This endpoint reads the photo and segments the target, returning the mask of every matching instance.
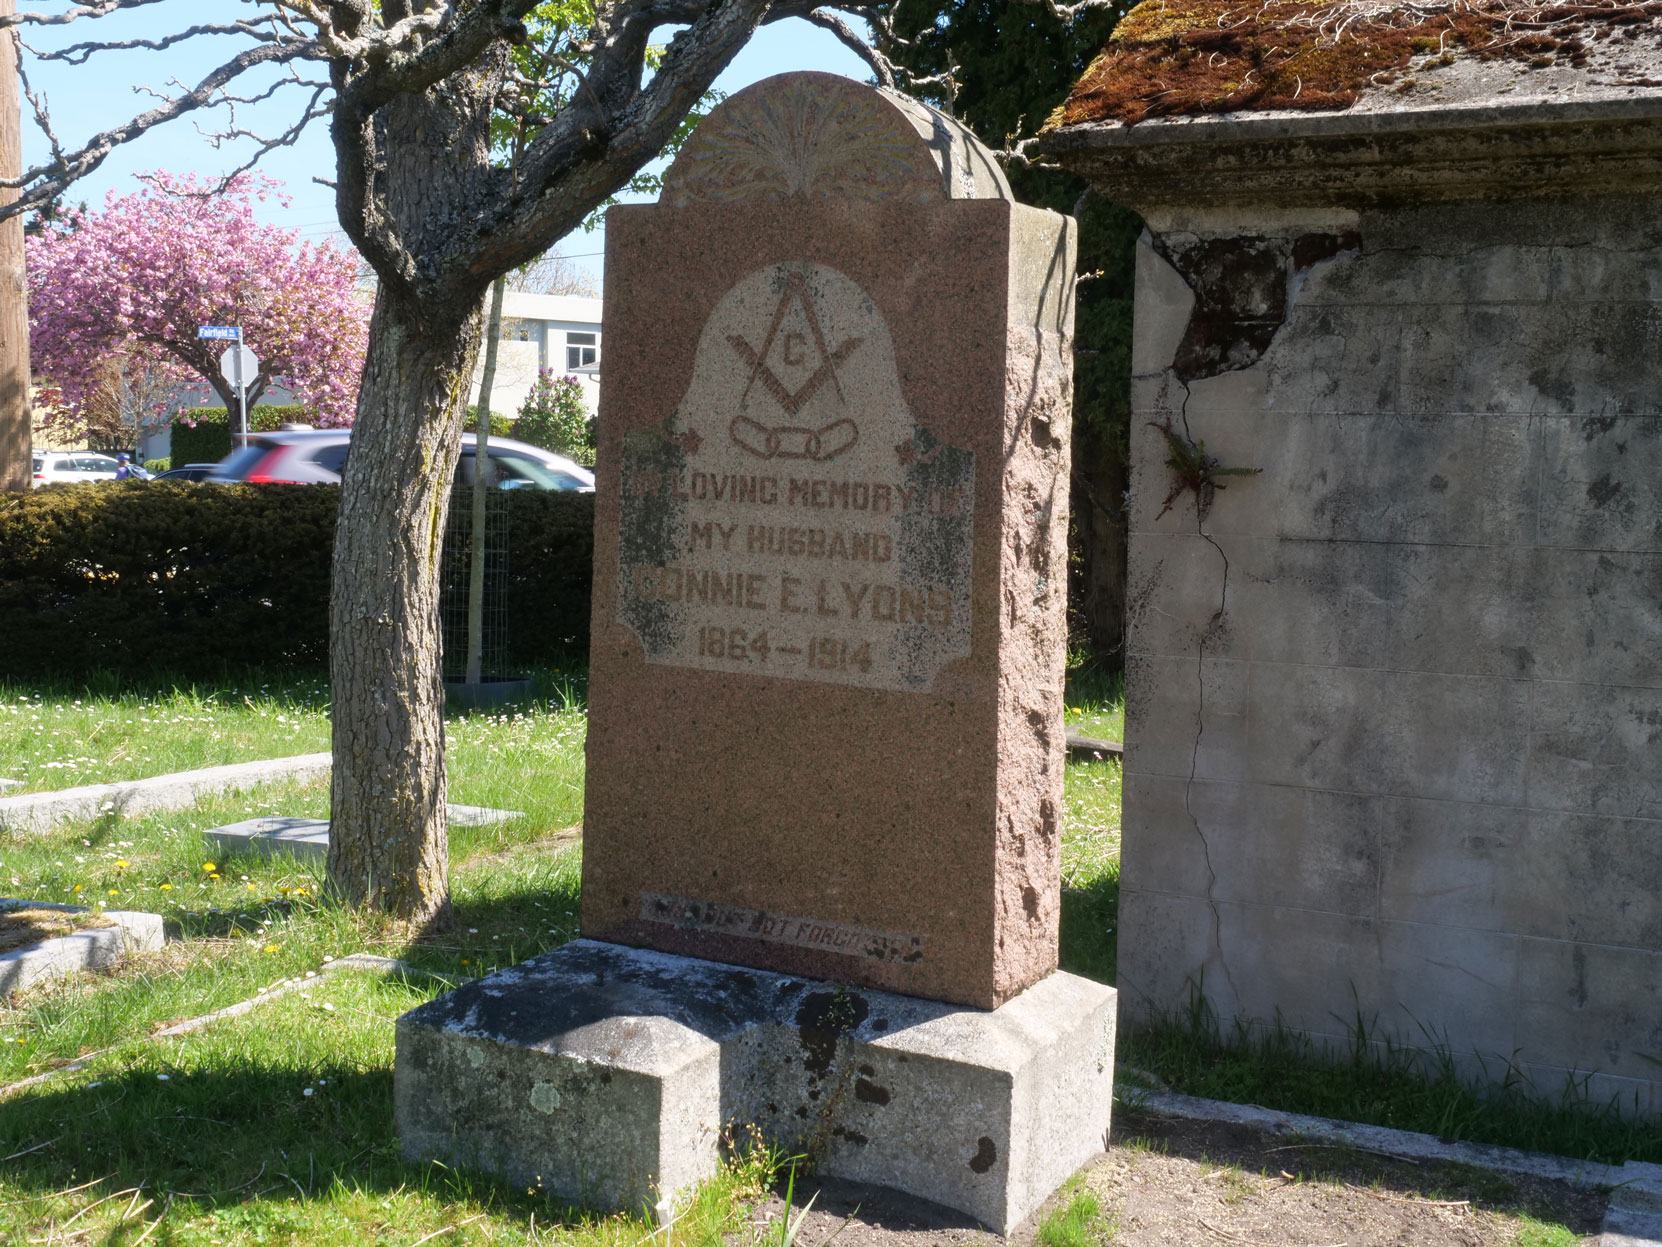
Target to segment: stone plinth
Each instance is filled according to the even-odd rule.
[[[600,412],[582,923],[588,936],[993,1008],[1055,969],[1057,938],[1074,237],[1069,219],[1016,205],[988,154],[950,120],[833,75],[797,74],[762,82],[718,107],[682,149],[659,205],[615,207],[608,216],[607,379]]]
[[[717,1169],[719,1132],[729,1124],[756,1123],[772,1139],[815,1155],[824,1174],[880,1184],[954,1207],[1002,1234],[1024,1219],[1066,1178],[1105,1145],[1111,1107],[1115,992],[1097,983],[1057,972],[990,1012],[584,940],[469,984],[399,1019],[395,1078],[397,1127],[406,1155],[483,1168],[589,1206],[670,1211],[676,1198]]]
[[[165,944],[164,922],[160,915],[136,911],[105,910],[101,916],[112,925],[84,929],[0,954],[0,994],[21,990],[41,978],[65,976],[82,970],[113,969],[129,952],[156,950]],[[47,909],[68,913],[86,913],[88,908],[19,899],[0,899],[0,910]]]

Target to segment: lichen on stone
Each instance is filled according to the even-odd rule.
[[[1273,109],[1345,109],[1366,91],[1387,89],[1409,72],[1436,71],[1463,57],[1514,61],[1533,69],[1561,63],[1582,69],[1594,43],[1655,32],[1662,0],[1541,3],[1530,0],[1428,0],[1408,4],[1349,0],[1143,0],[1119,22],[1106,49],[1092,63],[1045,128],[1097,121],[1135,122],[1159,116]]]

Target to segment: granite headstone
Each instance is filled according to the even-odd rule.
[[[1020,1223],[1103,1144],[1111,1118],[1115,991],[1056,969],[1064,746],[1062,703],[1074,242],[1068,219],[1016,205],[990,156],[958,123],[912,102],[827,74],[792,74],[756,84],[716,108],[681,149],[658,205],[614,207],[609,219],[582,890],[583,939],[466,984],[399,1019],[394,1101],[404,1155],[484,1169],[578,1202],[676,1215],[693,1186],[717,1172],[723,1130],[746,1125],[829,1176],[873,1181],[956,1208],[1001,1233]]]
[[[659,205],[618,207],[609,214],[605,381],[601,392],[582,923],[586,936],[992,1009],[1055,968],[1057,944],[1074,234],[1068,218],[1014,204],[999,169],[968,133],[930,109],[829,74],[787,74],[729,99],[701,125],[670,169]]]

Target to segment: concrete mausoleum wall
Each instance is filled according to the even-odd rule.
[[[1451,1053],[1466,1073],[1497,1084],[1517,1069],[1550,1096],[1572,1081],[1628,1112],[1662,1113],[1662,93],[1572,61],[1545,72],[1462,56],[1430,92],[1364,91],[1350,112],[1281,112],[1068,124],[1049,139],[1052,153],[1145,217],[1136,279],[1126,749],[1118,979],[1123,1024],[1182,1017],[1198,991],[1221,1020],[1289,1028],[1348,1051],[1360,1020],[1374,1040]],[[1209,504],[1177,483],[1169,461],[1201,448],[1221,468],[1262,469],[1258,475],[1214,475]],[[1598,43],[1653,63],[1662,57],[1645,36]]]
[[[1654,197],[1419,207],[1163,229],[1142,239],[1138,273],[1125,815],[1120,970],[1121,1007],[1136,1021],[1179,1008],[1198,984],[1221,1016],[1285,1024],[1344,1045],[1359,1010],[1398,1041],[1482,1056],[1493,1079],[1515,1060],[1548,1092],[1573,1072],[1598,1071],[1589,1090],[1655,1109],[1662,1022],[1662,419],[1662,216]],[[1338,239],[1343,249],[1305,268],[1285,265],[1286,319],[1253,366],[1183,381],[1172,363],[1197,326],[1194,290],[1166,255],[1229,266],[1265,239]],[[1171,484],[1161,423],[1170,419],[1227,467],[1262,467],[1259,477],[1225,479],[1201,525],[1190,493],[1159,514]]]

